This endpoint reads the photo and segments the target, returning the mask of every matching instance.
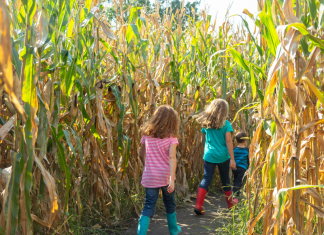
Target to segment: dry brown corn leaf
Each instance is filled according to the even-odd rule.
[[[313,208],[318,215],[319,216],[323,218],[324,218],[324,213],[323,208],[315,205],[301,198],[300,200],[304,202],[306,204],[307,204]]]
[[[2,78],[5,84],[5,91],[9,94],[10,100],[22,116],[26,120],[26,114],[15,93],[14,92],[14,86],[13,71],[11,55],[12,55],[11,47],[10,28],[10,21],[7,9],[5,2],[1,0],[0,3],[0,30],[1,34],[0,49],[0,70],[4,73]]]
[[[3,140],[11,129],[13,128],[16,120],[16,115],[13,115],[0,129],[0,140]]]
[[[103,31],[108,38],[115,40],[117,40],[117,39],[114,34],[112,30],[110,29],[109,28],[103,21],[100,21],[100,24],[103,30]]]
[[[316,120],[315,120],[303,126],[299,131],[299,135],[307,129],[317,125],[324,124],[324,119],[318,119]]]
[[[303,108],[304,102],[302,95],[301,97],[301,92],[298,92],[299,96],[298,103],[297,105],[296,95],[297,97],[297,86],[295,85],[294,72],[294,67],[293,62],[289,60],[287,62],[287,58],[285,56],[283,59],[283,65],[284,63],[283,70],[283,74],[282,79],[283,85],[286,91],[288,97],[290,101],[293,105],[295,109],[301,110],[302,106]]]
[[[50,213],[48,223],[48,227],[50,228],[58,212],[58,199],[56,191],[56,186],[54,178],[52,176],[46,169],[40,160],[37,156],[34,156],[35,161],[43,176],[43,179],[48,190],[50,201],[50,211],[47,213]]]
[[[292,0],[285,0],[283,4],[284,13],[285,17],[289,24],[295,23],[296,22],[300,22],[300,20],[295,15],[292,4]]]

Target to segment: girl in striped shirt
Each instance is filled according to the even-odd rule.
[[[166,210],[169,231],[171,235],[176,235],[180,233],[181,229],[177,224],[175,208],[176,208],[174,197],[174,185],[177,161],[176,160],[176,149],[178,142],[177,136],[179,131],[179,123],[180,123],[177,112],[170,106],[163,105],[158,108],[148,122],[144,126],[142,130],[143,136],[141,140],[140,157],[144,167],[141,183],[146,189],[145,203],[139,222],[137,235],[146,235],[150,221],[154,214],[160,189],[162,190],[163,200]]]

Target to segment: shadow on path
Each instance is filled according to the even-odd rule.
[[[204,204],[205,215],[201,216],[196,216],[193,210],[195,203],[195,199],[190,203],[185,203],[182,208],[177,208],[177,217],[178,223],[181,227],[182,231],[181,235],[188,234],[216,234],[215,230],[223,225],[225,221],[223,214],[228,214],[227,205],[223,194],[211,194],[206,197]],[[166,215],[165,211],[158,210],[151,221],[147,235],[165,235],[169,234],[167,222]],[[134,219],[132,227],[123,233],[125,235],[133,235],[137,234],[138,219]]]

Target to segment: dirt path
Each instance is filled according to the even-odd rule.
[[[193,210],[195,203],[195,199],[190,203],[185,203],[182,208],[177,208],[177,217],[178,223],[181,227],[182,231],[181,235],[186,234],[217,234],[216,229],[220,227],[225,223],[224,219],[223,214],[228,214],[227,205],[225,200],[223,194],[215,194],[213,195],[207,195],[204,205],[205,215],[201,216],[196,216]],[[166,217],[165,211],[161,210],[157,210],[150,224],[149,228],[148,235],[165,235],[169,234]],[[123,233],[125,235],[133,235],[137,234],[137,219],[134,219],[132,227]]]

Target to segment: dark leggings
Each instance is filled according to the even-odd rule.
[[[233,193],[233,194],[235,198],[239,197],[240,193],[240,190],[243,184],[243,178],[245,174],[246,170],[244,168],[238,167],[237,168],[237,169],[232,171],[234,176]]]
[[[230,159],[229,159],[224,162],[220,163],[212,163],[205,161],[204,162],[204,177],[199,187],[202,188],[203,188],[208,191],[208,188],[211,183],[214,173],[217,164],[219,171],[221,180],[224,192],[225,191],[230,191],[231,189],[229,173],[230,163]]]

